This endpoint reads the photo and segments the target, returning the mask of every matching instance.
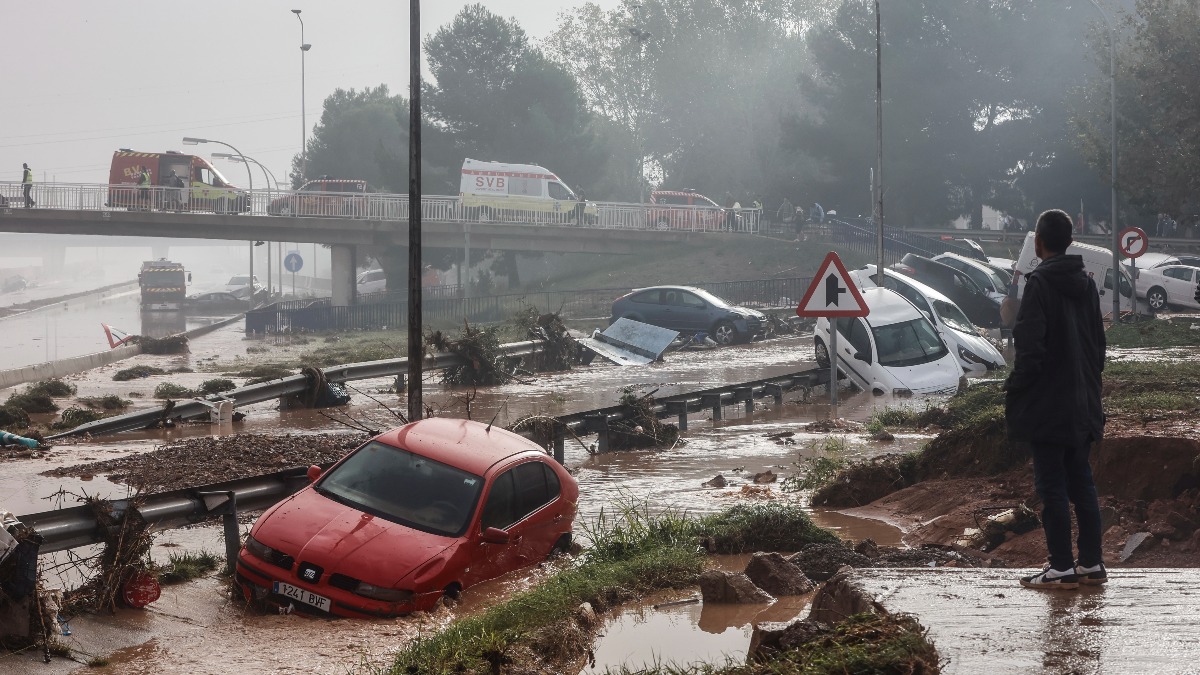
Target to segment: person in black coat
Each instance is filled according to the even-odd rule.
[[[1013,331],[1016,352],[1013,370],[1005,383],[1007,428],[1010,441],[1029,443],[1033,459],[1035,487],[1043,503],[1042,516],[1050,562],[1042,573],[1021,579],[1021,584],[1033,588],[1075,588],[1080,584],[1098,584],[1107,581],[1101,550],[1101,523],[1097,495],[1088,458],[1091,444],[1102,437],[1105,418],[1101,406],[1101,375],[1104,365],[1106,344],[1096,284],[1085,271],[1081,256],[1064,254],[1072,241],[1073,223],[1066,212],[1054,209],[1040,215],[1035,228],[1035,251],[1041,262],[1029,275]],[[1070,509],[1074,505],[1078,526],[1078,559],[1073,556]]]

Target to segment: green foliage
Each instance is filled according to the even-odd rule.
[[[50,379],[37,382],[29,386],[24,393],[35,395],[43,395],[56,398],[68,397],[74,395],[77,390],[76,386],[65,382],[60,379]]]
[[[98,411],[86,408],[70,407],[63,411],[61,415],[61,419],[52,423],[51,428],[58,430],[72,429],[83,424],[91,422],[103,418],[104,414]]]
[[[887,407],[872,414],[868,422],[869,430],[871,424],[877,424],[881,430],[885,428],[912,428],[918,426],[920,412],[908,407]]]
[[[718,553],[742,553],[754,551],[798,551],[810,543],[830,543],[838,541],[834,534],[815,525],[803,508],[794,504],[769,502],[761,504],[739,504],[719,513],[699,518],[694,525],[695,535],[706,543],[709,550]]]
[[[11,395],[4,406],[21,409],[27,413],[47,413],[56,412],[60,409],[49,395],[26,392]]]
[[[6,404],[0,406],[0,429],[5,429],[9,430],[18,429],[24,429],[28,427],[30,423],[29,416],[22,408]]]
[[[167,565],[159,571],[159,579],[161,583],[170,584],[185,582],[202,576],[217,569],[224,563],[223,559],[213,553],[206,551],[195,552],[185,551],[178,553],[170,552]]]
[[[154,375],[159,375],[166,374],[165,370],[155,367],[142,365],[120,370],[112,376],[114,381],[126,381],[145,378]]]
[[[154,390],[154,397],[160,399],[173,399],[192,398],[197,396],[197,392],[186,387],[170,382],[162,382]]]
[[[1152,320],[1133,323],[1119,323],[1110,327],[1105,334],[1108,346],[1120,348],[1157,348],[1195,346],[1200,346],[1200,330],[1192,330],[1191,326],[1198,322],[1187,319],[1174,319],[1170,320]]]
[[[199,394],[204,395],[215,394],[235,389],[238,386],[232,380],[224,378],[215,378],[204,381],[200,386],[198,390]]]
[[[82,397],[77,400],[88,408],[107,410],[119,410],[123,409],[131,404],[130,400],[121,399],[118,395],[110,394],[100,397]]]
[[[810,442],[807,449],[808,456],[797,462],[797,474],[785,478],[781,485],[781,492],[800,492],[816,490],[833,480],[849,464],[844,456],[845,448],[845,441],[844,437],[827,436],[821,440]]]

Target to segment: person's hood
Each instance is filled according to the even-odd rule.
[[[1028,276],[1037,277],[1059,292],[1068,297],[1075,298],[1083,297],[1089,290],[1088,277],[1085,271],[1084,264],[1081,256],[1063,254],[1044,259]]]

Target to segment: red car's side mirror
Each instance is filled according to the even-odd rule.
[[[482,542],[496,544],[508,544],[511,540],[509,533],[494,527],[487,527],[482,533],[480,538]]]
[[[306,473],[307,477],[310,482],[315,482],[319,479],[322,474],[322,470],[320,466],[316,465],[311,465],[308,469]]]

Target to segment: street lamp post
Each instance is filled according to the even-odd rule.
[[[301,41],[300,48],[301,52],[302,78],[302,138],[301,159],[300,178],[302,183],[306,176],[306,163],[307,147],[306,136],[307,132],[306,115],[306,99],[305,89],[306,85],[305,68],[305,53],[311,49],[311,44],[305,43],[304,38],[304,23],[302,19],[300,9],[293,9],[292,11],[297,17],[300,22],[301,28]]]
[[[1113,277],[1113,299],[1112,322],[1118,322],[1120,315],[1120,286],[1121,274],[1118,236],[1119,230],[1117,223],[1117,149],[1116,116],[1115,55],[1116,43],[1116,32],[1108,14],[1097,0],[1090,0],[1101,15],[1109,32],[1110,90],[1110,161],[1111,217],[1110,222]],[[1131,299],[1135,312],[1137,299],[1135,294]]]
[[[422,189],[421,160],[422,156],[421,119],[421,53],[420,0],[410,0],[410,56],[409,175],[409,192],[408,301],[408,421],[417,421],[423,418],[422,384],[424,351],[422,327],[422,292],[421,287],[422,271]]]
[[[254,304],[254,247],[262,243],[251,241],[249,260],[248,299],[249,308],[253,310]],[[245,157],[238,149],[230,144],[217,140],[192,137],[184,137],[181,142],[185,145],[195,145],[213,143],[230,148],[236,155]],[[246,165],[248,178],[249,192],[247,198],[252,213],[253,181],[253,175],[248,163]]]
[[[277,186],[278,182],[273,174],[267,167],[257,160],[251,157],[246,157],[229,153],[212,153],[211,157],[244,163],[250,162],[258,166],[262,171],[266,180],[268,189],[267,201],[269,210],[272,200],[272,182]],[[282,294],[283,285],[282,248],[282,242],[277,242],[276,253],[276,259],[279,263],[276,273],[277,286]],[[271,257],[270,250],[268,247],[268,291],[271,292]]]

